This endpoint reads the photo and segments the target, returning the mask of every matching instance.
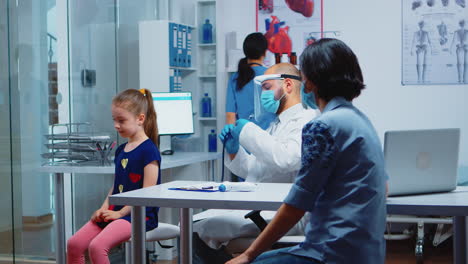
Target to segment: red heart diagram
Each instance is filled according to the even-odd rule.
[[[301,14],[305,17],[311,17],[314,11],[314,0],[285,0],[285,1],[290,9],[296,12]]]

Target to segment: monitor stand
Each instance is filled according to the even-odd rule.
[[[173,153],[172,146],[171,135],[163,135],[159,137],[160,144],[159,148],[161,152],[162,155],[172,155]]]

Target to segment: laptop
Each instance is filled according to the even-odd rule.
[[[386,167],[389,177],[389,196],[402,195],[406,195],[439,192],[448,192],[454,190],[457,184],[457,174],[460,136],[460,129],[434,129],[420,130],[398,131],[388,131],[385,133],[384,146],[384,152]]]

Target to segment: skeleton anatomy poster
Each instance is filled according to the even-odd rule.
[[[402,85],[448,84],[468,84],[468,9],[465,0],[402,0]]]
[[[264,62],[266,67],[275,64],[275,54],[290,54],[295,51],[298,65],[300,55],[306,46],[323,37],[322,6],[323,0],[257,0],[257,31],[264,33],[269,43],[267,55]]]

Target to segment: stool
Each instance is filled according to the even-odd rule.
[[[146,233],[146,242],[152,242],[166,240],[175,238],[179,237],[180,232],[180,228],[178,226],[170,224],[164,223],[158,223],[158,227],[154,229],[147,232]],[[127,264],[131,263],[131,241],[129,240],[125,242],[125,263]]]

